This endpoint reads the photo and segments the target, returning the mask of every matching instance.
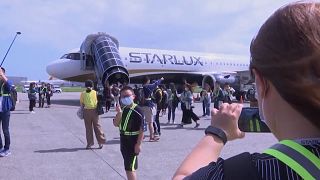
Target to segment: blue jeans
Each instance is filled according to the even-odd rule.
[[[211,102],[206,100],[205,99],[202,103],[203,109],[203,116],[208,115],[206,116],[210,116],[210,108]]]
[[[210,116],[210,107],[211,103],[209,102],[205,102],[205,115]]]
[[[10,140],[9,125],[10,115],[10,111],[6,111],[8,112],[0,112],[0,122],[2,126],[2,130],[4,135],[5,143],[4,149],[7,150],[9,149],[10,145]],[[0,150],[3,146],[1,135],[1,132],[0,134]]]

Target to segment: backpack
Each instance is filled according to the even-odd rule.
[[[154,102],[154,103],[159,104],[163,101],[162,100],[163,95],[162,94],[162,90],[160,88],[156,88],[154,92],[153,93],[152,98]]]
[[[172,94],[172,105],[175,107],[177,107],[180,101],[180,100],[177,95],[177,91],[174,91]]]
[[[168,102],[168,95],[167,91],[163,90],[162,91],[162,97],[161,102],[164,107],[166,107],[166,106]]]

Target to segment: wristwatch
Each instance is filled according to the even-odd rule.
[[[225,145],[227,141],[227,137],[224,131],[219,128],[213,127],[214,126],[209,126],[205,129],[205,133],[206,135],[209,134],[214,135],[218,137],[223,141],[224,145]]]

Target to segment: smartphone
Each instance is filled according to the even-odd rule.
[[[256,107],[244,107],[241,112],[238,123],[239,129],[244,132],[262,133],[271,132],[267,125],[266,126],[265,122],[261,121],[261,119],[259,115],[259,109]]]

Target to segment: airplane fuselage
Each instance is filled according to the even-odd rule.
[[[230,55],[220,54],[200,53],[196,52],[176,51],[152,49],[132,48],[120,47],[119,50],[122,61],[130,76],[130,81],[146,75],[158,77],[165,75],[169,77],[174,76],[180,78],[191,76],[198,77],[210,76],[218,74],[235,74],[240,71],[248,71],[249,61],[249,57]],[[48,74],[59,79],[74,81],[84,81],[88,79],[94,79],[94,71],[82,68],[82,60],[80,60],[80,55],[79,50],[74,50],[48,65],[47,70]]]

